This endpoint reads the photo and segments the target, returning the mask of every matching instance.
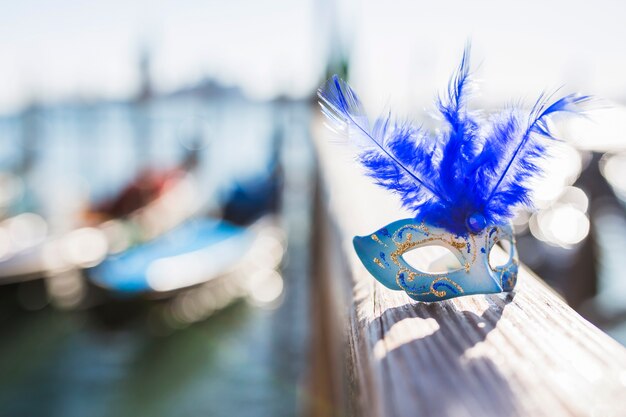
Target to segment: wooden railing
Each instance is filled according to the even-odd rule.
[[[353,162],[346,149],[331,142],[323,127],[314,125],[314,135],[320,169],[316,224],[314,302],[316,322],[314,344],[318,353],[314,356],[313,379],[314,415],[399,416],[626,416],[626,349],[567,306],[561,298],[524,266],[520,270],[517,287],[513,293],[464,297],[435,303],[422,303],[411,300],[403,292],[386,289],[371,277],[356,257],[351,242],[353,235],[365,235],[394,220],[409,216],[388,193],[372,185]]]

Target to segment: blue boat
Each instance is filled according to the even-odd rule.
[[[91,282],[120,296],[130,297],[143,294],[164,294],[201,284],[226,274],[240,262],[251,247],[255,239],[255,234],[248,229],[219,220],[202,218],[190,220],[153,240],[117,254],[110,255],[102,262],[96,266],[87,270],[87,275]]]

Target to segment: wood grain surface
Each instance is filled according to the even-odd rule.
[[[347,149],[332,142],[321,123],[315,122],[313,128],[321,175],[321,208],[326,215],[325,224],[318,223],[316,227],[327,229],[318,245],[324,253],[323,261],[333,260],[334,266],[326,268],[325,282],[335,291],[345,293],[344,302],[329,306],[338,322],[344,324],[348,375],[350,414],[361,416],[626,416],[626,349],[567,306],[562,299],[526,268],[521,268],[516,290],[510,294],[470,296],[434,303],[422,303],[411,300],[404,292],[388,290],[374,280],[360,263],[351,245],[353,235],[365,235],[394,220],[411,216],[399,209],[399,201],[388,193],[371,184],[351,158]]]

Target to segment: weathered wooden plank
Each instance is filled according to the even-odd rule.
[[[345,264],[328,270],[331,275],[324,278],[338,290],[348,287],[344,313],[341,308],[335,309],[336,318],[347,323],[348,368],[351,381],[351,409],[353,414],[370,416],[626,416],[626,349],[580,316],[563,302],[552,290],[525,268],[521,268],[515,293],[466,297],[430,304],[413,301],[402,292],[391,291],[376,282],[359,262],[352,248],[351,240],[354,235],[365,235],[392,221],[410,215],[398,209],[398,201],[370,183],[343,148],[330,142],[325,131],[318,122],[314,127],[321,174],[326,224],[317,223],[334,234],[317,244]]]

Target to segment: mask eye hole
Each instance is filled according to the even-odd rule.
[[[489,264],[492,269],[503,266],[511,261],[512,247],[512,242],[507,239],[498,242],[497,244],[493,245],[489,253]]]
[[[426,273],[444,273],[463,268],[457,257],[448,249],[442,246],[429,245],[413,249],[404,253],[401,258],[413,268]]]

